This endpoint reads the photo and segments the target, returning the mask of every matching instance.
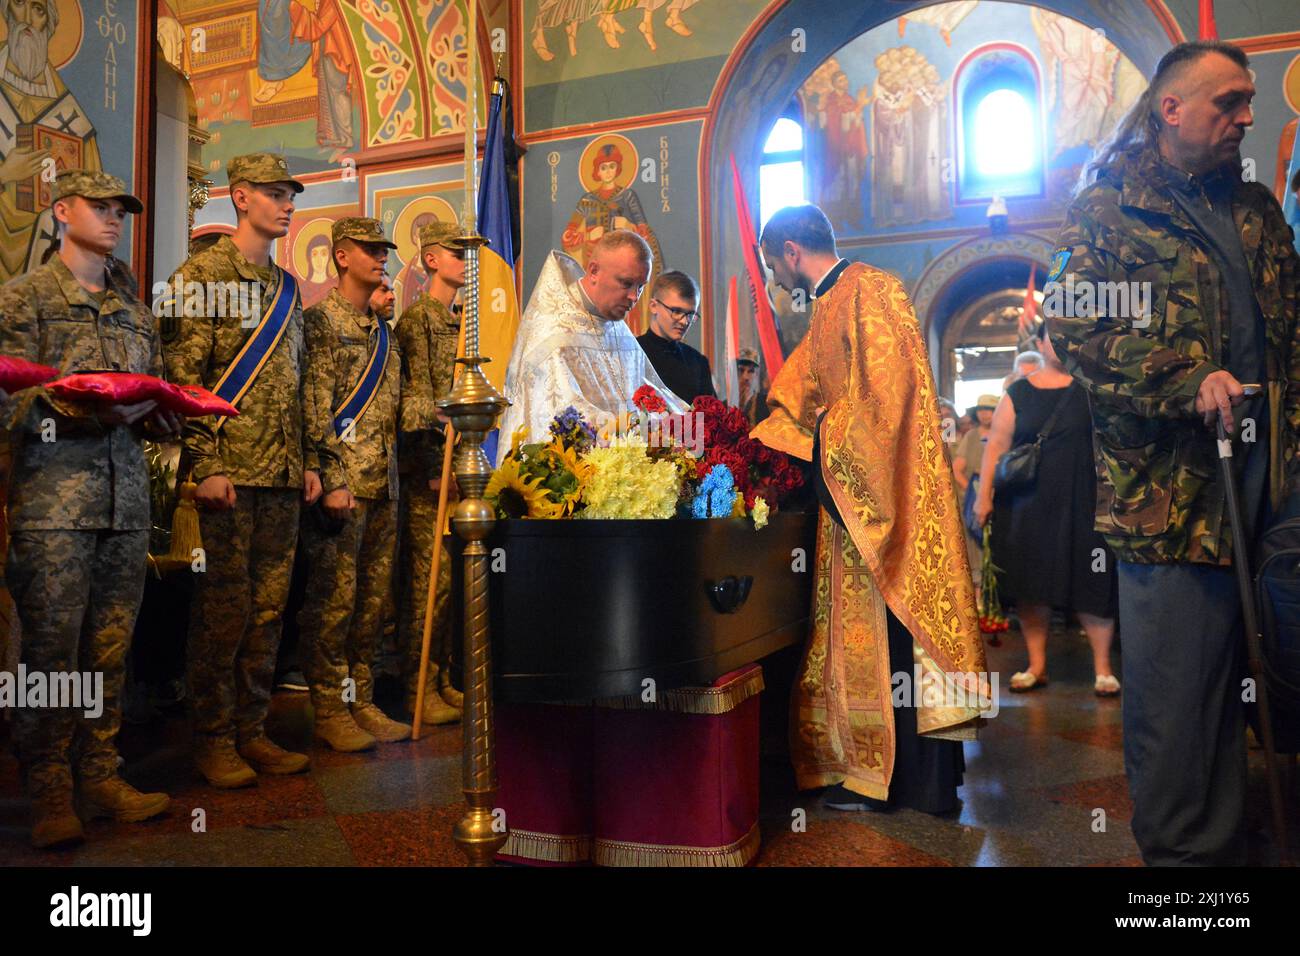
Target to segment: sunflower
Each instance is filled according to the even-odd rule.
[[[520,461],[508,456],[494,472],[483,496],[494,505],[499,516],[510,518],[555,518],[560,516],[560,507],[548,499],[545,489],[541,488],[539,480],[528,481],[520,473]]]

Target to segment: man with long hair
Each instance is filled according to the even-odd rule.
[[[1216,457],[1216,419],[1231,433],[1248,534],[1261,527],[1296,477],[1296,437],[1300,430],[1300,349],[1297,345],[1296,254],[1281,209],[1264,185],[1243,181],[1240,144],[1253,119],[1251,104],[1255,91],[1244,52],[1231,44],[1205,41],[1177,45],[1161,59],[1148,89],[1089,165],[1054,255],[1043,303],[1053,343],[1068,370],[1090,391],[1099,472],[1096,526],[1117,558],[1124,680],[1123,727],[1125,762],[1134,807],[1132,829],[1147,864],[1240,864],[1246,860],[1243,826],[1246,785],[1241,607],[1232,569],[1231,529]]]

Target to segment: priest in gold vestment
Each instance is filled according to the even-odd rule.
[[[896,277],[866,265],[837,258],[831,224],[815,205],[780,209],[766,225],[760,246],[778,285],[813,296],[810,328],[774,381],[767,400],[772,414],[750,434],[771,447],[811,462],[821,507],[814,572],[814,620],[792,697],[791,748],[799,789],[827,787],[826,805],[842,811],[904,806],[932,813],[954,812],[964,767],[960,741],[972,738],[981,713],[991,715],[997,701],[988,681],[960,515],[938,417],[937,398],[922,337],[906,292]]]

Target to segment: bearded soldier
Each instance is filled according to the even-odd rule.
[[[171,802],[165,793],[140,793],[120,778],[114,741],[120,726],[125,663],[144,586],[150,522],[149,478],[141,443],[144,434],[156,439],[178,434],[181,421],[150,401],[129,405],[93,406],[62,402],[39,386],[14,394],[5,405],[0,425],[15,431],[16,441],[8,503],[9,547],[6,576],[23,629],[22,662],[29,673],[104,675],[98,716],[88,701],[47,701],[48,706],[19,708],[15,717],[19,755],[32,805],[32,843],[40,848],[79,842],[84,833],[73,804],[74,770],[84,817],[106,816],[121,822],[142,821],[165,811]],[[98,172],[71,169],[56,176],[53,209],[61,240],[57,256],[0,289],[0,353],[73,371],[106,369],[162,375],[160,347],[150,311],[110,277],[105,259],[118,243],[127,212],[139,214],[143,207],[118,178]]]

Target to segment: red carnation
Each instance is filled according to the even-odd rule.
[[[639,409],[646,412],[662,412],[667,410],[666,403],[653,387],[648,385],[644,385],[637,389],[632,398],[633,404]]]

